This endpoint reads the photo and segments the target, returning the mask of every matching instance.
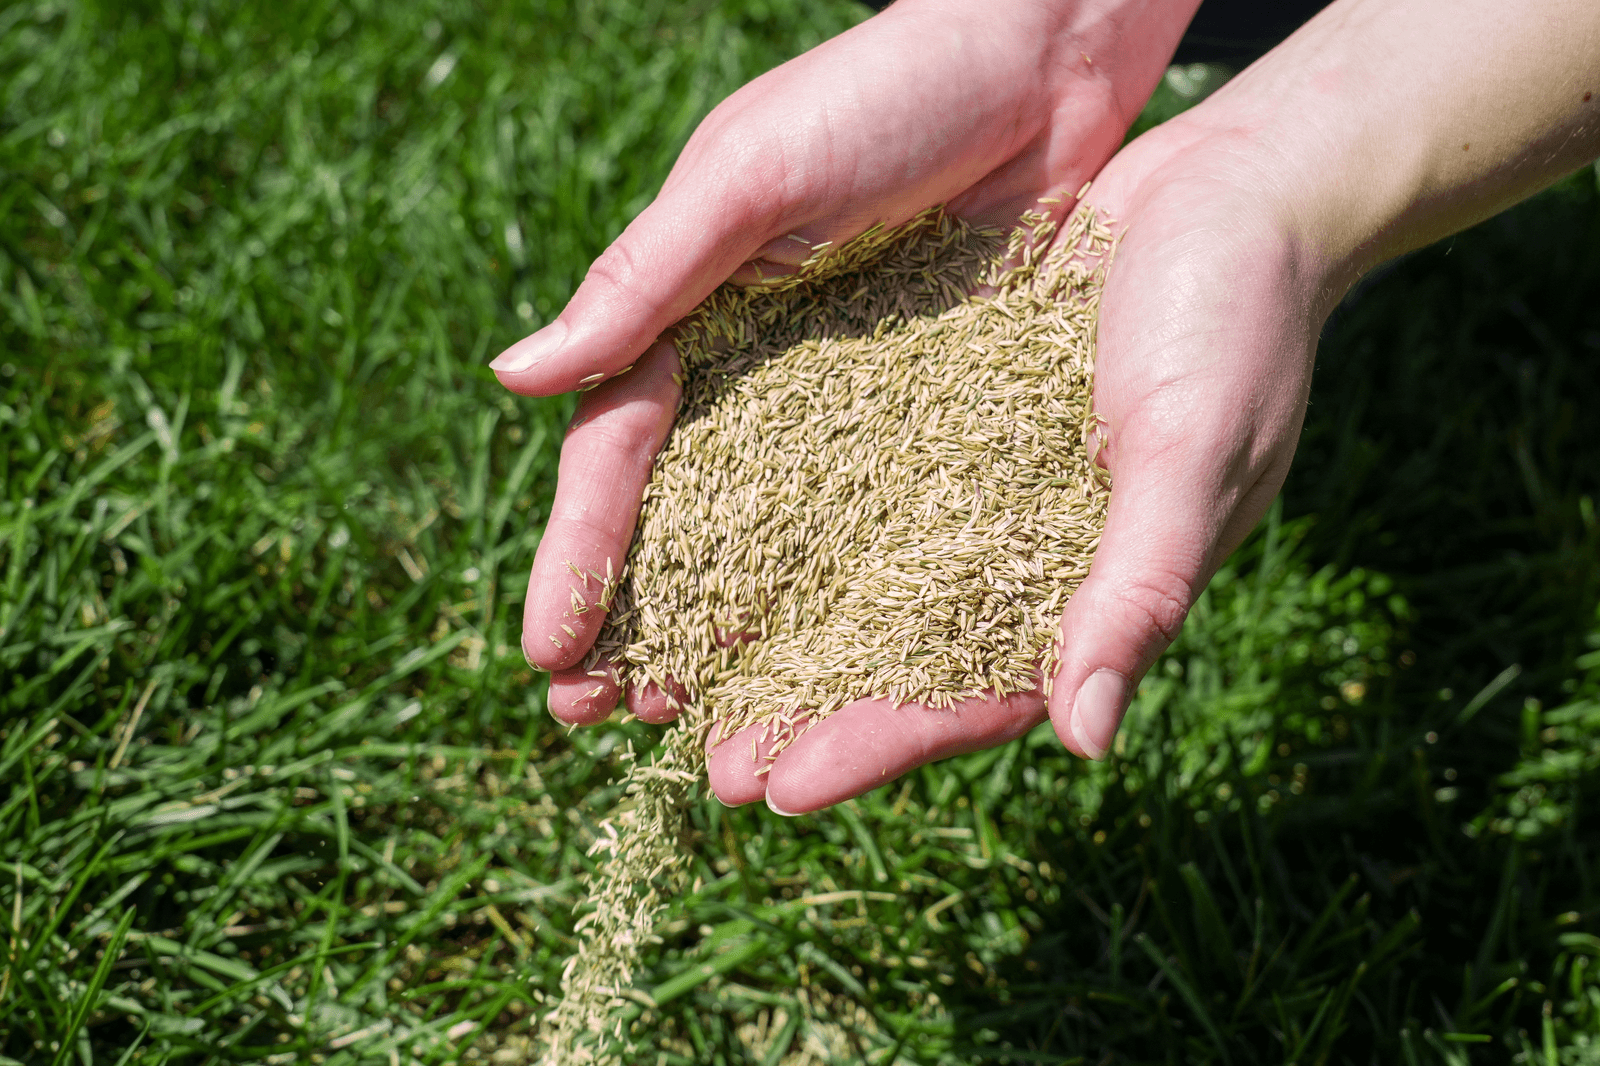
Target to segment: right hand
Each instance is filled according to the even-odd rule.
[[[655,200],[600,257],[558,319],[509,348],[492,365],[503,384],[523,395],[554,395],[600,380],[583,398],[563,444],[555,502],[534,562],[524,612],[523,648],[531,664],[552,672],[548,707],[563,722],[589,724],[605,719],[620,695],[613,675],[590,677],[579,665],[602,627],[603,610],[574,611],[574,598],[595,605],[601,586],[576,574],[622,572],[653,460],[671,428],[679,397],[676,353],[660,336],[725,281],[748,283],[795,268],[821,242],[842,243],[878,224],[895,225],[938,203],[976,223],[1007,225],[1045,196],[1059,196],[1064,216],[1081,186],[1108,160],[1159,79],[1199,0],[902,0],[883,13],[746,85],[716,108],[696,130]],[[668,721],[675,713],[661,693],[628,693],[630,709],[647,721]]]

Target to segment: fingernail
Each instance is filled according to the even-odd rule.
[[[546,360],[560,348],[568,333],[568,327],[558,319],[529,336],[514,344],[489,364],[491,369],[503,373],[519,373],[530,369]]]
[[[1103,758],[1109,749],[1127,702],[1129,685],[1127,679],[1117,672],[1108,668],[1096,671],[1080,687],[1072,709],[1070,724],[1072,735],[1088,758],[1095,760]]]
[[[774,813],[787,818],[791,818],[798,817],[800,812],[791,812],[784,810],[774,803],[769,792],[765,798],[766,804]]]

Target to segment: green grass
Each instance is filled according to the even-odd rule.
[[[302,0],[255,5],[17,3],[0,10],[0,890],[0,1057],[26,1063],[526,1061],[535,1019],[556,992],[621,745],[650,742],[638,724],[567,733],[544,715],[541,684],[516,653],[522,583],[547,508],[568,400],[514,400],[481,367],[485,356],[554,313],[592,258],[650,196],[698,116],[745,79],[863,16],[847,3],[369,5]],[[1587,171],[1522,209],[1389,269],[1346,303],[1328,330],[1302,456],[1280,509],[1213,583],[1178,644],[1145,683],[1113,760],[1079,765],[1043,730],[1008,746],[927,768],[839,810],[793,821],[704,802],[693,812],[694,890],[676,900],[637,984],[656,1001],[628,1021],[663,1062],[1369,1063],[1600,1062],[1600,946],[1589,797],[1600,779],[1600,531],[1594,512],[1600,444],[1588,427],[1600,402],[1600,198]]]

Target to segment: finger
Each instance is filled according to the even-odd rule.
[[[1139,678],[1175,638],[1209,571],[1208,550],[1216,531],[1200,521],[1175,521],[1171,504],[1155,486],[1144,490],[1118,482],[1091,571],[1068,602],[1061,622],[1058,671],[1053,683],[1049,711],[1059,737],[1067,747],[1084,758],[1099,759],[1106,753]]]
[[[682,686],[669,680],[664,688],[653,682],[640,683],[631,681],[627,687],[628,710],[639,719],[650,724],[666,724],[676,719],[685,707],[686,693]]]
[[[793,274],[806,262],[826,252],[828,246],[815,243],[812,238],[798,233],[790,233],[769,242],[735,270],[728,280],[735,284],[744,285],[761,284]]]
[[[1140,679],[1177,636],[1192,605],[1220,564],[1245,539],[1280,488],[1287,465],[1268,469],[1248,492],[1231,494],[1237,502],[1223,518],[1189,501],[1187,508],[1165,480],[1124,478],[1117,481],[1107,522],[1088,576],[1066,605],[1061,624],[1059,668],[1052,687],[1049,712],[1059,738],[1074,752],[1089,759],[1101,759],[1108,751]]]
[[[765,243],[775,223],[772,204],[764,204],[749,190],[772,185],[777,176],[767,173],[778,163],[757,153],[736,161],[743,180],[730,180],[731,159],[720,162],[691,142],[660,194],[595,261],[564,310],[554,321],[508,348],[490,364],[504,386],[523,395],[555,395],[607,378],[635,362],[664,331],[691,311]]]
[[[894,226],[928,207],[954,198],[1034,142],[1052,121],[1051,92],[1016,90],[1040,77],[1039,53],[1016,42],[1040,39],[1057,25],[1046,9],[1019,9],[1004,25],[982,24],[967,32],[950,24],[949,12],[911,5],[868,21],[755,80],[721,103],[691,137],[658,196],[597,259],[567,306],[551,324],[512,345],[491,364],[504,385],[526,395],[564,392],[595,375],[607,376],[634,362],[654,339],[747,263],[760,260],[760,271],[786,272],[826,241],[835,246],[877,224]],[[1096,90],[1099,74],[1053,71],[1070,102],[1061,106],[1085,120],[1067,125],[1053,143],[1075,145],[1083,123],[1096,127],[1100,140],[1113,145],[1121,125]],[[1075,168],[1086,173],[1102,160],[1092,154]],[[760,280],[751,267],[738,274],[741,281]]]
[[[1090,759],[1106,754],[1139,680],[1177,635],[1193,603],[1222,561],[1249,534],[1282,484],[1302,424],[1317,330],[1308,294],[1298,291],[1292,252],[1259,237],[1247,208],[1230,211],[1214,223],[1187,200],[1143,206],[1131,222],[1102,296],[1094,403],[1105,434],[1097,451],[1113,475],[1108,515],[1088,576],[1064,608],[1049,710],[1056,733],[1070,749]]]
[[[569,725],[593,725],[607,719],[618,705],[621,687],[615,668],[609,663],[602,663],[589,670],[577,668],[552,672],[546,704],[552,716]]]
[[[537,549],[524,608],[522,644],[529,662],[541,669],[559,671],[574,666],[590,648],[601,627],[615,580],[620,579],[655,455],[666,441],[681,391],[674,377],[680,366],[670,343],[655,345],[631,372],[584,395],[562,446],[557,487],[549,522]]]
[[[762,771],[770,765],[770,752],[777,739],[771,728],[760,724],[747,727],[725,741],[720,740],[720,722],[708,740],[707,778],[713,792],[722,803],[728,806],[738,806],[759,801],[766,795],[767,780]]]
[[[1040,689],[1001,697],[987,696],[966,701],[944,710],[912,705],[895,705],[887,699],[862,700],[847,705],[807,730],[779,754],[767,776],[765,794],[768,806],[784,816],[811,812],[863,794],[927,762],[1002,744],[1022,735],[1045,719],[1045,701]]]

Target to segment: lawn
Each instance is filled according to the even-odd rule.
[[[523,581],[548,506],[569,398],[523,401],[498,388],[483,361],[557,311],[591,259],[649,199],[696,120],[742,81],[867,16],[848,0],[531,0],[516,4],[27,0],[0,6],[0,914],[0,1063],[528,1063],[570,952],[598,826],[618,800],[617,764],[654,735],[636,722],[568,733],[543,712],[543,683],[517,652]],[[1378,272],[1329,323],[1300,460],[1270,518],[1217,578],[1141,691],[1111,760],[1084,766],[1042,729],[1010,745],[926,768],[846,806],[797,820],[700,801],[684,837],[695,858],[618,1021],[638,1063],[1600,1063],[1600,837],[1591,803],[1600,776],[1600,193],[1589,169],[1513,212]],[[1172,114],[1195,79],[1175,78],[1147,114]]]

